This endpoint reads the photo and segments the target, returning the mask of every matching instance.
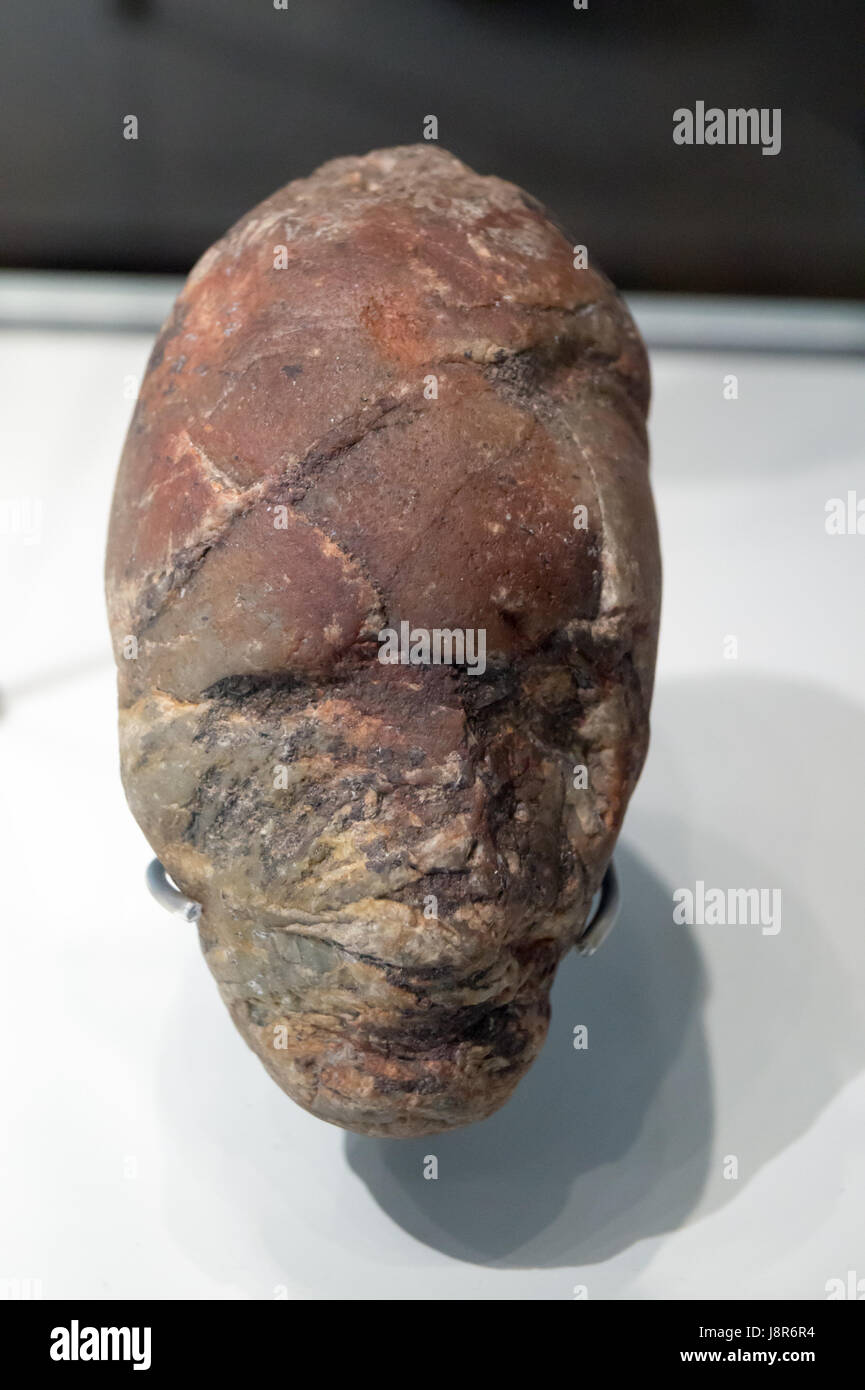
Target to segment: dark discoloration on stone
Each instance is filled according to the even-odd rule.
[[[659,567],[644,434],[649,382],[644,349],[621,301],[598,271],[573,269],[571,245],[536,201],[500,180],[478,177],[447,153],[424,145],[334,161],[254,208],[196,266],[152,354],[118,474],[107,562],[109,612],[118,657],[123,779],[134,814],[177,884],[202,904],[201,945],[236,1024],[279,1084],[315,1115],[365,1133],[398,1136],[434,1132],[486,1116],[504,1102],[543,1044],[554,967],[583,927],[645,754],[657,630]],[[415,627],[485,629],[487,671],[379,664],[377,631],[406,619]],[[590,788],[574,790],[573,767],[586,764]],[[575,505],[587,507],[588,529],[573,528]],[[121,655],[127,635],[138,638],[137,660]],[[275,268],[275,247],[287,247],[286,267]]]

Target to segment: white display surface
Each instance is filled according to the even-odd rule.
[[[102,557],[114,470],[151,336],[23,329],[0,333],[2,448],[2,855],[0,1278],[12,1292],[35,1279],[45,1298],[567,1299],[584,1286],[590,1299],[825,1298],[827,1280],[865,1275],[865,866],[862,781],[865,774],[865,536],[826,534],[825,502],[865,486],[862,452],[865,362],[851,358],[661,351],[654,354],[653,471],[665,566],[665,598],[651,752],[616,854],[625,895],[622,920],[595,958],[565,960],[555,987],[551,1030],[543,1055],[506,1108],[481,1126],[418,1141],[383,1141],[348,1135],[305,1114],[278,1090],[233,1027],[199,951],[195,930],[161,911],[143,885],[150,852],[123,800],[116,747],[114,679],[102,598]],[[674,926],[672,892],[700,880],[708,887],[781,889],[784,917],[776,935],[754,926]],[[589,1050],[573,1049],[576,1025],[588,1025]],[[424,1158],[438,1156],[438,1180],[424,1180]],[[738,376],[738,400],[724,399],[724,378]],[[40,515],[8,503],[39,498]]]

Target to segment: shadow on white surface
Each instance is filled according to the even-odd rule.
[[[865,991],[865,856],[862,852],[862,770],[865,765],[865,711],[830,687],[733,669],[737,663],[724,663],[724,674],[669,681],[658,694],[653,752],[628,829],[650,861],[678,886],[692,886],[699,877],[707,886],[780,888],[783,896],[782,929],[772,936],[753,926],[703,926],[690,929],[702,946],[710,984],[704,1016],[711,1049],[718,1141],[698,1215],[716,1209],[810,1128],[819,1114],[865,1066],[862,998]],[[810,1200],[793,1187],[787,1195],[799,1214],[813,1206],[812,1221],[818,1222],[820,1197],[830,1200],[844,1187],[846,1155],[827,1151]],[[728,1153],[739,1157],[740,1182],[723,1181],[721,1164]]]

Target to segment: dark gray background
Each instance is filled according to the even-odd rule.
[[[592,0],[584,13],[563,0],[291,0],[287,12],[257,0],[4,0],[2,15],[0,161],[3,189],[0,236],[6,266],[182,271],[238,216],[278,186],[332,156],[421,139],[424,115],[438,115],[441,142],[476,168],[514,179],[550,206],[618,282],[630,289],[853,296],[865,289],[865,176],[863,172],[862,35],[865,7],[855,0]],[[774,159],[751,147],[678,147],[672,142],[672,111],[700,100],[722,107],[781,107],[783,146]],[[121,138],[126,113],[139,116],[138,142]]]

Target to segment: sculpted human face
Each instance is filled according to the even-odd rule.
[[[569,244],[531,200],[501,181],[480,179],[444,152],[420,147],[336,162],[251,212],[196,268],[152,357],[120,467],[109,548],[109,603],[119,668],[122,766],[129,803],[170,875],[202,908],[199,926],[205,956],[238,1028],[288,1095],[320,1117],[365,1133],[398,1136],[434,1132],[487,1116],[506,1099],[543,1044],[554,968],[582,931],[645,754],[657,625],[659,570],[643,428],[648,389],[644,351],[625,311],[602,276],[574,268]]]

